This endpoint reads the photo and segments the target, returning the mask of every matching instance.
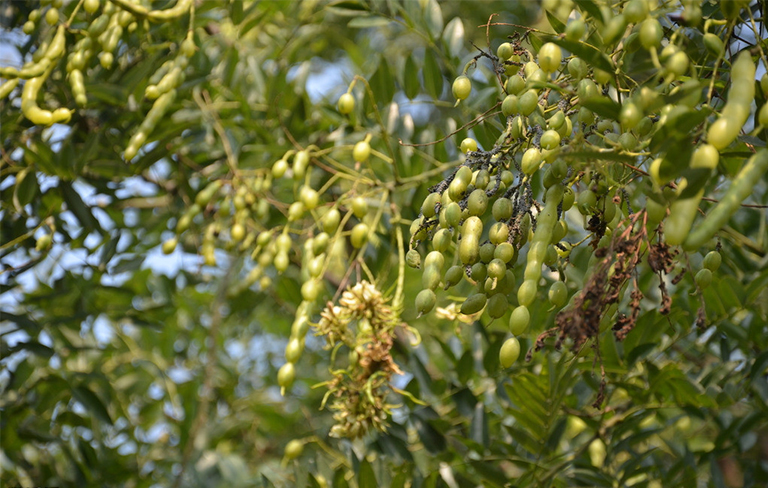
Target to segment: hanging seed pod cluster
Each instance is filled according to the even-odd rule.
[[[660,276],[678,270],[677,284],[688,267],[678,252],[714,248],[716,236],[768,169],[768,150],[745,143],[740,134],[765,131],[768,114],[768,75],[755,79],[757,61],[767,62],[763,50],[732,46],[730,55],[724,42],[741,16],[749,16],[747,2],[729,2],[722,18],[703,21],[700,3],[632,0],[599,6],[585,2],[569,12],[567,23],[549,15],[554,34],[522,29],[502,41],[496,50],[481,51],[454,81],[452,92],[457,104],[472,102],[472,71],[479,62],[491,63],[500,91],[498,102],[503,131],[492,146],[481,150],[471,137],[460,144],[465,160],[431,188],[412,227],[407,264],[422,271],[422,289],[414,300],[419,315],[429,313],[442,302],[439,293],[468,281],[471,290],[460,305],[460,313],[472,317],[508,318],[511,336],[501,351],[501,365],[509,367],[520,354],[516,336],[529,330],[531,304],[546,299],[554,310],[562,309],[554,330],[579,345],[598,334],[600,322],[613,304],[628,308],[628,314],[619,313],[614,329],[619,340],[633,327],[642,295],[633,277],[637,266],[648,266]],[[742,157],[724,195],[704,218],[697,218],[704,193],[723,181],[717,164],[723,155],[730,157],[737,148],[751,152],[752,157]],[[593,254],[582,274],[602,272],[607,280],[586,281],[582,286],[567,281],[571,253],[580,247]],[[708,285],[719,264],[719,253],[711,251],[694,277],[699,291]],[[670,310],[664,280],[659,280],[662,310]],[[574,316],[589,317],[578,332],[571,330]],[[754,124],[748,124],[753,100],[758,105]],[[543,332],[550,324],[535,324],[533,332]],[[715,79],[722,80],[726,90],[715,90]]]
[[[37,35],[39,44],[31,59],[19,69],[8,67],[0,67],[0,79],[6,79],[0,86],[0,99],[9,96],[20,83],[24,81],[21,96],[21,114],[33,124],[46,126],[69,123],[76,107],[45,108],[38,104],[45,93],[45,83],[54,72],[60,70],[68,81],[74,105],[82,109],[88,106],[88,95],[85,82],[89,71],[100,69],[109,71],[120,58],[127,62],[131,54],[125,49],[119,49],[129,35],[146,33],[151,23],[176,22],[193,14],[193,0],[179,0],[169,8],[162,10],[153,10],[137,2],[121,0],[88,0],[66,3],[62,0],[41,1],[41,8],[30,11],[22,30],[27,35]],[[131,161],[148,140],[175,100],[176,90],[184,80],[184,73],[190,58],[196,50],[191,27],[186,37],[173,46],[172,58],[151,75],[145,93],[146,100],[153,100],[152,106],[124,149],[124,159]]]

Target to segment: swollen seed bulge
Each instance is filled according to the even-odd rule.
[[[519,306],[514,309],[510,317],[509,326],[510,332],[516,336],[523,334],[527,330],[530,320],[530,314],[529,309],[525,306]]]
[[[468,297],[462,304],[460,309],[460,313],[467,315],[471,315],[480,311],[484,308],[487,302],[487,296],[483,293],[477,293]]]
[[[513,210],[513,205],[510,199],[506,198],[498,198],[494,203],[492,207],[492,214],[494,219],[500,222],[507,221],[511,217]]]
[[[449,268],[446,272],[444,278],[444,282],[445,290],[459,283],[464,275],[464,266],[456,265]]]
[[[363,223],[359,223],[353,227],[350,237],[350,242],[354,248],[360,248],[367,242],[369,229],[367,224]]]
[[[515,255],[515,248],[511,243],[507,242],[502,242],[495,247],[494,254],[494,259],[499,259],[505,263],[509,263],[514,259]]]
[[[489,316],[494,319],[502,317],[507,311],[509,307],[508,300],[505,294],[497,293],[490,297],[487,302],[487,311]]]
[[[473,281],[477,282],[481,282],[487,278],[487,267],[481,262],[479,262],[474,264],[471,268],[470,273],[470,277]]]
[[[459,100],[463,100],[467,98],[470,94],[472,86],[471,87],[471,82],[467,76],[461,75],[454,80],[452,87],[452,91],[455,98]]]
[[[722,260],[720,253],[716,251],[710,251],[704,258],[703,263],[703,267],[711,271],[712,272],[716,272],[719,268],[721,264]]]
[[[540,68],[548,73],[552,73],[558,70],[562,59],[562,51],[560,47],[553,43],[546,43],[541,48],[538,55]]]
[[[410,249],[406,255],[406,264],[410,267],[416,269],[420,269],[421,257],[419,253],[416,249]]]
[[[520,346],[519,342],[515,337],[511,337],[504,342],[500,350],[499,355],[500,364],[506,369],[512,366],[517,360],[520,354]]]
[[[416,308],[420,315],[428,313],[434,308],[436,301],[436,296],[435,292],[430,289],[424,289],[417,294],[415,301]]]
[[[339,210],[335,208],[331,208],[323,217],[322,222],[323,231],[329,234],[334,233],[337,229],[341,219],[341,215]]]
[[[472,192],[468,198],[467,205],[470,215],[475,216],[479,216],[484,214],[487,208],[488,202],[488,198],[484,190],[477,189]]]

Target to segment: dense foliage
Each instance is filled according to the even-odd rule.
[[[48,0],[40,2],[0,2],[0,193],[0,305],[0,446],[0,482],[12,486],[581,486],[764,486],[768,481],[768,74],[765,1],[634,0],[514,2],[438,2],[434,0],[246,1]]]

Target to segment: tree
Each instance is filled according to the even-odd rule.
[[[766,483],[768,428],[768,264],[765,259],[768,152],[766,2],[625,1],[465,2],[410,1],[250,2],[52,0],[4,4],[4,55],[12,64],[0,69],[2,324],[2,482],[10,485],[103,486],[760,486]]]

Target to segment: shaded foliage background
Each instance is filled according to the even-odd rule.
[[[388,431],[354,442],[328,438],[331,416],[319,408],[323,392],[310,386],[327,378],[328,355],[319,340],[310,340],[300,361],[297,383],[281,398],[275,379],[299,296],[298,271],[291,269],[266,290],[256,285],[230,293],[253,265],[245,253],[217,249],[218,267],[204,266],[193,243],[165,258],[158,247],[207,181],[228,172],[218,123],[242,170],[267,168],[294,144],[330,147],[361,139],[367,130],[375,133],[374,148],[393,155],[402,181],[393,197],[406,221],[416,217],[435,170],[460,160],[456,145],[466,134],[466,128],[444,143],[416,149],[396,145],[397,138],[418,142],[438,140],[494,105],[500,94],[488,67],[481,64],[469,102],[454,109],[449,84],[476,52],[469,41],[486,48],[486,23],[493,12],[495,21],[552,29],[537,2],[307,1],[233,2],[198,2],[193,28],[198,50],[170,113],[152,136],[157,142],[130,164],[120,154],[151,104],[142,97],[147,80],[186,35],[184,21],[155,25],[125,37],[119,62],[110,70],[94,66],[85,77],[89,104],[75,113],[68,127],[36,128],[20,115],[17,101],[0,100],[2,312],[1,483],[70,486],[322,486],[323,479],[334,486],[543,486],[759,486],[768,483],[768,269],[765,210],[743,210],[723,239],[723,268],[703,297],[711,326],[703,332],[692,327],[700,301],[689,276],[673,289],[673,312],[663,317],[651,305],[643,308],[636,330],[621,344],[608,335],[599,346],[610,384],[604,409],[591,408],[600,380],[591,356],[546,350],[504,372],[497,362],[506,322],[464,324],[415,315],[408,302],[402,318],[422,332],[421,346],[398,341],[396,359],[406,373],[401,386],[428,405],[420,406],[403,397]],[[27,57],[37,44],[37,32],[27,39],[17,29],[37,2],[0,2],[4,42]],[[368,79],[382,118],[379,124],[368,96],[357,98],[365,107],[345,122],[334,103],[357,73]],[[372,270],[382,273],[383,290],[393,284],[393,243],[383,239],[365,255]],[[51,79],[45,87],[46,105],[74,106],[65,79]],[[473,129],[481,145],[490,147],[503,126],[498,116]],[[282,447],[295,437],[309,441],[301,459],[281,467]],[[56,237],[50,252],[33,250],[46,221],[55,223]],[[543,302],[532,308],[532,323],[552,324],[555,313]],[[421,286],[418,272],[406,270],[406,296],[415,296]],[[282,220],[287,206],[277,201],[270,210],[266,227]],[[493,50],[514,28],[500,25],[491,29]],[[578,250],[571,259],[582,270],[590,255]],[[646,272],[640,282],[642,289],[654,288],[656,276]],[[752,199],[768,204],[765,179]],[[389,235],[401,223],[384,221],[379,234]],[[598,439],[606,446],[604,460],[600,457]]]

